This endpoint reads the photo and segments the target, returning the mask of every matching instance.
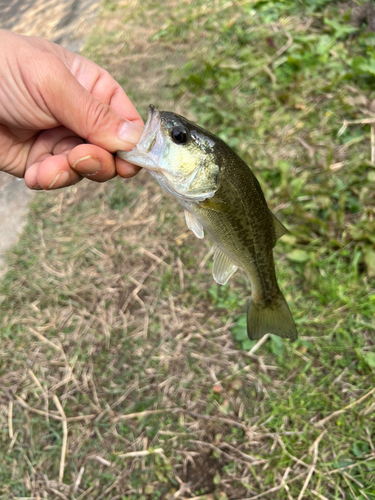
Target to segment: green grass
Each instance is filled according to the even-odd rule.
[[[373,117],[374,89],[374,34],[350,25],[351,4],[322,1],[199,2],[172,2],[162,11],[159,2],[103,3],[102,13],[87,42],[85,54],[103,65],[121,82],[144,115],[149,103],[184,114],[222,137],[248,162],[262,185],[269,204],[291,231],[274,248],[278,278],[297,323],[300,338],[292,344],[272,335],[258,347],[246,337],[244,315],[249,292],[245,276],[239,271],[225,287],[214,284],[211,274],[210,241],[199,241],[186,229],[182,211],[144,171],[131,181],[112,180],[104,185],[85,183],[59,193],[37,193],[24,233],[8,257],[8,270],[0,283],[0,328],[2,347],[0,355],[0,498],[41,498],[149,500],[196,497],[216,500],[253,498],[280,499],[375,499],[375,243],[375,166],[371,162],[370,125],[351,123],[343,130],[343,122]],[[63,481],[59,481],[62,448],[66,437]],[[66,435],[61,421],[67,419]]]

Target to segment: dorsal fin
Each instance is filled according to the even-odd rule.
[[[276,237],[276,241],[284,235],[288,233],[290,233],[289,232],[282,223],[278,220],[276,216],[271,212],[272,215],[275,232]]]

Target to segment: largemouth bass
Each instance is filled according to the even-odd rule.
[[[285,299],[277,284],[272,250],[278,238],[288,232],[268,207],[259,183],[247,164],[226,144],[219,138],[181,116],[171,112],[159,112],[154,106],[150,105],[145,129],[137,146],[130,152],[118,152],[119,157],[148,170],[165,190],[177,199],[184,208],[187,226],[199,238],[203,238],[205,230],[216,244],[213,262],[213,277],[218,284],[225,284],[233,273],[240,267],[244,269],[250,280],[252,291],[247,314],[247,331],[250,339],[258,339],[268,332],[293,340],[297,338],[297,330]]]

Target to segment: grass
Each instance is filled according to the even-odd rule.
[[[343,122],[373,118],[374,87],[374,35],[349,23],[352,3],[310,2],[217,2],[170,2],[164,11],[158,2],[104,2],[101,16],[88,39],[85,53],[107,68],[125,87],[144,115],[149,102],[185,115],[222,136],[253,167],[271,207],[292,231],[275,246],[277,274],[298,326],[300,338],[292,344],[272,335],[257,345],[246,339],[244,317],[249,288],[240,271],[222,288],[212,283],[210,241],[199,241],[186,229],[182,212],[143,171],[132,181],[113,180],[101,186],[86,182],[58,193],[37,193],[24,234],[8,256],[7,270],[0,284],[0,384],[0,498],[122,499],[131,500],[200,498],[208,500],[273,499],[375,499],[375,374],[374,165],[369,124],[349,123],[343,132]]]

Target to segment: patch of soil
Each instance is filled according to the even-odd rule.
[[[375,5],[372,1],[365,4],[358,6],[354,6],[351,17],[351,21],[356,27],[360,28],[363,24],[367,24],[369,32],[375,32]]]
[[[193,493],[199,490],[200,494],[205,494],[212,493],[215,489],[215,485],[213,480],[216,474],[221,472],[221,469],[224,463],[210,455],[202,451],[199,455],[195,456],[193,462],[189,461],[181,479],[186,483],[189,483],[189,488]]]

